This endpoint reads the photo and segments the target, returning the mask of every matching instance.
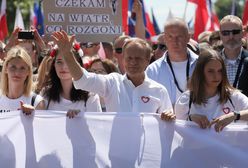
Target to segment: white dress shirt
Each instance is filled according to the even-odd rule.
[[[91,73],[87,72],[84,68],[83,70],[84,74],[79,80],[73,81],[75,88],[80,89],[99,94],[99,96],[103,97],[106,104],[106,108],[108,112],[141,112],[160,113],[167,110],[171,110],[172,108],[171,102],[169,96],[165,87],[150,79],[145,75],[144,82],[140,85],[136,87],[133,84],[127,77],[126,75],[122,75],[117,73],[112,73],[107,75],[103,75]]]

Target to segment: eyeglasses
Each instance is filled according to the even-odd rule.
[[[80,46],[82,48],[91,48],[98,45],[100,43],[81,43]]]
[[[122,48],[115,48],[115,52],[119,54],[123,53],[122,52]]]
[[[153,44],[152,48],[153,50],[160,49],[161,51],[165,51],[166,49],[166,45],[162,44]]]
[[[92,72],[98,74],[107,74],[107,72],[103,69],[93,69],[91,68],[87,71]]]
[[[235,29],[231,30],[225,30],[221,31],[221,34],[224,36],[229,36],[232,32],[232,35],[236,35],[241,33],[242,30],[238,29]]]

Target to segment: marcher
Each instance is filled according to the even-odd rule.
[[[210,122],[215,119],[225,114],[246,109],[248,109],[248,98],[243,94],[239,91],[231,86],[228,81],[224,62],[222,58],[218,52],[212,49],[208,49],[201,52],[198,59],[195,69],[191,78],[189,82],[189,90],[183,93],[180,97],[176,103],[175,108],[175,112],[177,119],[191,120],[197,123],[200,127],[204,129],[210,126]]]
[[[42,97],[32,92],[33,83],[32,64],[31,58],[25,50],[19,46],[13,46],[7,53],[3,66],[1,78],[1,94],[0,98],[1,110],[3,112],[8,112],[12,110],[16,110],[20,109],[26,114],[30,114],[36,109],[40,110],[45,109],[44,101]]]
[[[98,95],[81,90],[77,90],[73,85],[72,81],[72,77],[69,70],[67,65],[64,60],[62,55],[64,54],[56,45],[51,52],[53,59],[49,74],[48,81],[45,88],[42,92],[46,101],[46,108],[49,110],[60,110],[67,111],[67,117],[72,118],[80,112],[101,112],[100,100]],[[82,67],[82,61],[79,55],[75,49],[74,50],[75,54],[75,58],[80,64]]]
[[[243,92],[247,97],[248,95],[248,72],[247,74],[248,68],[248,51],[243,48],[242,45],[242,39],[244,35],[242,23],[241,19],[239,17],[232,15],[226,15],[220,22],[220,37],[222,41],[224,48],[221,53],[226,65],[228,79],[230,83],[233,87],[237,88]]]
[[[144,72],[146,68],[150,61],[151,53],[151,49],[148,43],[142,39],[134,38],[131,39],[126,42],[123,47],[124,65],[126,70],[126,74],[122,75],[117,73],[113,73],[106,75],[102,75],[93,73],[89,73],[78,64],[73,56],[71,49],[75,36],[69,38],[65,31],[55,32],[52,36],[54,40],[62,50],[63,55],[66,62],[74,80],[74,86],[78,89],[83,89],[97,93],[104,98],[106,104],[106,108],[108,112],[141,112],[160,113],[168,111],[172,111],[172,106],[167,92],[165,88],[159,84],[149,79]],[[173,115],[170,119],[174,119]]]
[[[186,89],[188,79],[191,75],[194,69],[198,55],[194,54],[191,50],[187,48],[187,44],[189,41],[190,37],[187,25],[183,20],[178,18],[170,19],[165,25],[164,30],[164,35],[165,43],[168,49],[161,58],[157,60],[148,66],[147,70],[146,70],[148,77],[163,85],[167,90],[169,94],[172,104],[174,105],[177,99]]]

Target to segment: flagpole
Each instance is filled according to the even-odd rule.
[[[186,0],[186,2],[184,10],[183,19],[186,20],[186,12],[188,4],[188,1]]]

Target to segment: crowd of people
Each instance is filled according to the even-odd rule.
[[[197,42],[192,39],[186,23],[181,18],[173,18],[165,23],[164,32],[160,34],[155,42],[145,40],[145,29],[139,13],[141,8],[137,0],[133,10],[137,13],[137,24],[136,29],[140,31],[135,38],[125,35],[120,36],[111,42],[77,42],[74,35],[70,36],[64,31],[54,32],[51,36],[51,41],[46,41],[40,36],[36,29],[31,29],[34,34],[34,39],[30,40],[18,39],[18,32],[23,31],[19,27],[14,30],[6,43],[1,42],[0,57],[2,61],[1,80],[1,93],[0,98],[1,112],[9,112],[13,110],[20,110],[27,115],[33,114],[37,110],[64,110],[69,118],[74,118],[79,112],[136,112],[159,113],[162,120],[171,121],[177,119],[193,121],[203,129],[213,126],[217,132],[221,131],[225,126],[234,121],[241,120],[248,120],[248,62],[247,39],[248,26],[243,26],[241,19],[236,16],[230,15],[225,16],[220,22],[220,30],[213,32],[204,32],[200,34]],[[101,57],[98,53],[101,46],[104,50],[106,58]]]

